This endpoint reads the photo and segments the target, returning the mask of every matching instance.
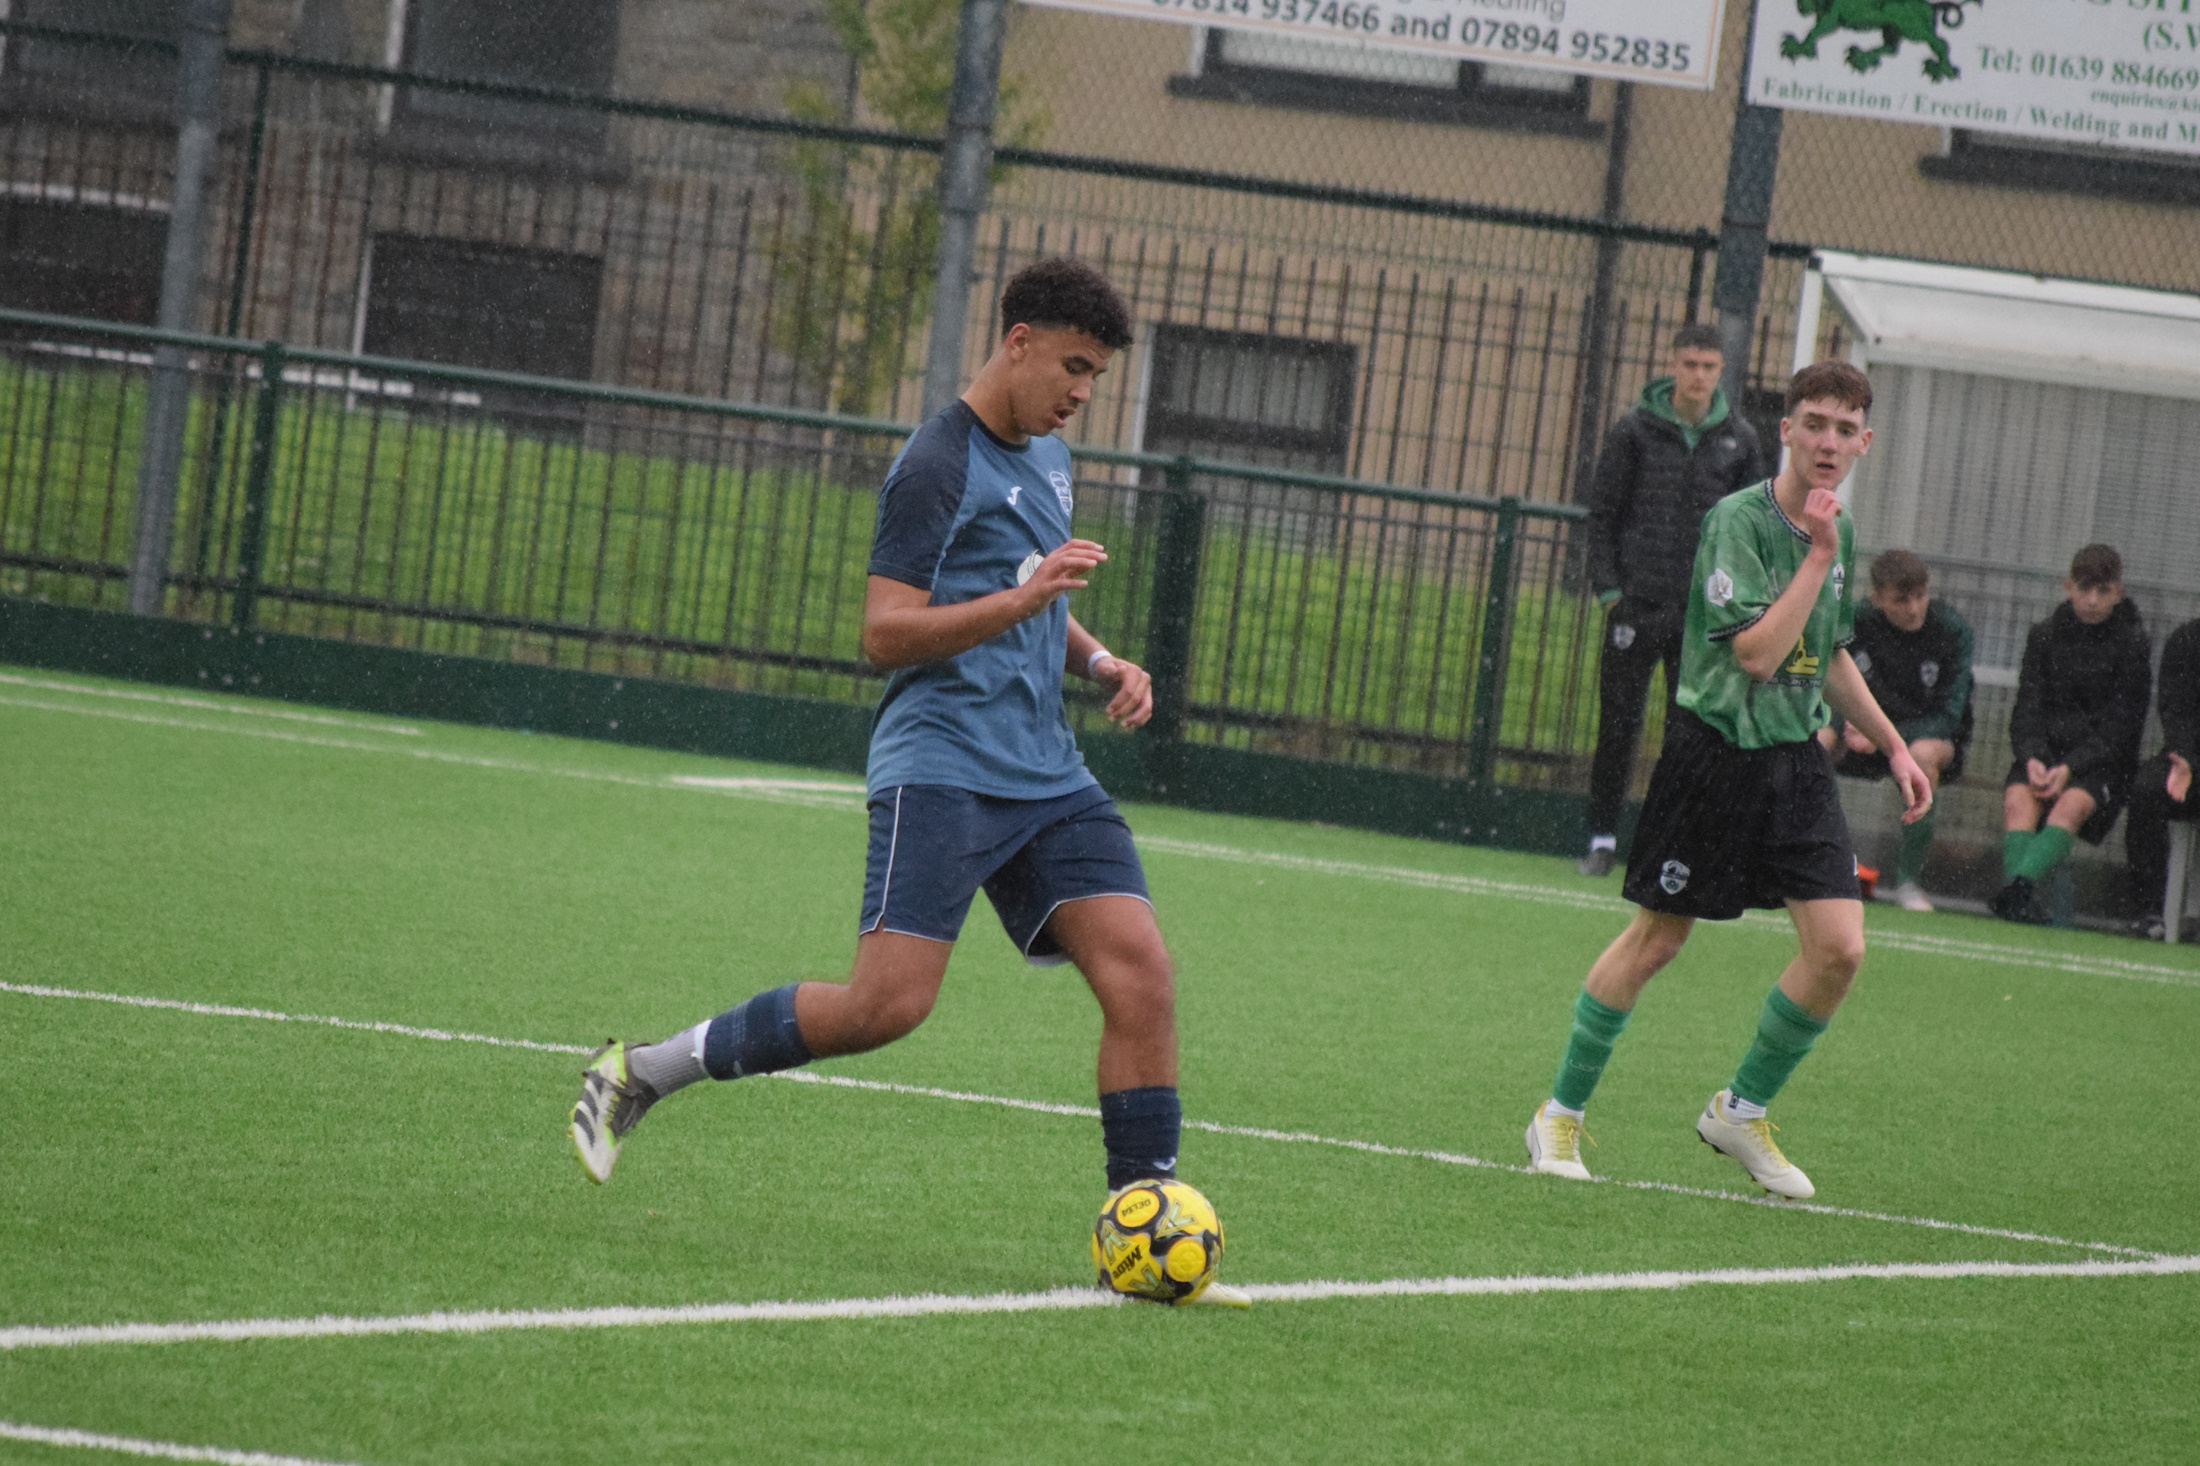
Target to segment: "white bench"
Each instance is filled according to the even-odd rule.
[[[2200,845],[2200,823],[2189,821],[2172,821],[2169,826],[2169,858],[2163,909],[2165,942],[2173,944],[2180,940],[2180,931],[2187,904],[2200,905],[2200,892],[2193,888],[2200,883],[2200,861],[2194,860],[2196,845]]]

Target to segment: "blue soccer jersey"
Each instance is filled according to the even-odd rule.
[[[1069,618],[1066,598],[1057,598],[1043,612],[956,656],[893,671],[874,718],[866,781],[872,796],[899,785],[937,784],[1015,800],[1055,798],[1096,782],[1077,748],[1061,702]],[[932,605],[958,604],[1022,584],[1046,555],[1070,539],[1071,468],[1067,447],[1049,435],[1012,446],[989,431],[969,406],[960,399],[922,425],[897,456],[881,492],[869,573],[929,591]]]

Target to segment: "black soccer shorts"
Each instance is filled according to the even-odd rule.
[[[1676,708],[1667,722],[1664,745],[1636,831],[1623,892],[1629,901],[1659,913],[1715,920],[1731,920],[1749,908],[1779,908],[1790,900],[1861,899],[1853,849],[1830,762],[1815,739],[1751,750],[1739,749],[1690,712]]]

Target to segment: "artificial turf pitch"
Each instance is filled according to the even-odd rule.
[[[772,984],[844,972],[863,871],[861,800],[833,789],[679,783],[683,778],[843,782],[793,770],[6,670],[0,677],[0,1043],[11,1087],[0,1222],[0,1418],[4,1423],[347,1463],[654,1461],[1757,1461],[2193,1461],[2200,1445],[2200,1275],[2046,1276],[1706,1282],[1676,1290],[1265,1300],[1252,1310],[1124,1308],[145,1343],[65,1343],[64,1326],[1034,1293],[1087,1283],[1086,1233],[1103,1190],[1094,1118],[885,1089],[755,1079],[679,1095],[643,1123],[608,1188],[587,1184],[563,1134],[581,1060],[574,1054],[55,995],[116,994],[572,1045],[661,1035]],[[1692,1118],[1733,1069],[1792,938],[1771,917],[1705,929],[1648,993],[1591,1109],[1591,1169],[1633,1187],[1521,1175],[1520,1129],[1548,1086],[1581,972],[1621,923],[1615,883],[1579,880],[1564,861],[1134,806],[1160,916],[1178,964],[1185,1109],[1193,1120],[1290,1134],[1186,1133],[1181,1172],[1215,1200],[1229,1231],[1224,1277],[1245,1284],[1974,1262],[2064,1264],[2200,1254],[2199,955],[2101,937],[1871,909],[1876,945],[1851,1000],[1774,1111],[1831,1211],[1748,1204],[1740,1171],[1696,1142]],[[1025,968],[979,901],[933,1017],[908,1041],[818,1072],[972,1095],[1090,1107],[1097,1011],[1072,970]],[[0,1436],[0,1461],[123,1459]]]

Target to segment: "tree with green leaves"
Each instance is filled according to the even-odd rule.
[[[859,415],[884,409],[904,368],[907,341],[920,334],[929,317],[939,236],[938,159],[929,155],[807,140],[794,149],[794,166],[805,196],[807,247],[781,251],[774,341],[792,358],[797,379],[813,385],[835,409]],[[960,0],[824,0],[827,17],[857,69],[857,98],[864,119],[901,132],[938,136],[945,132],[953,79]],[[1011,145],[1034,146],[1044,137],[1046,118],[1005,75],[1000,90],[998,136]],[[799,118],[822,122],[843,121],[840,102],[814,81],[790,89],[789,108]]]

